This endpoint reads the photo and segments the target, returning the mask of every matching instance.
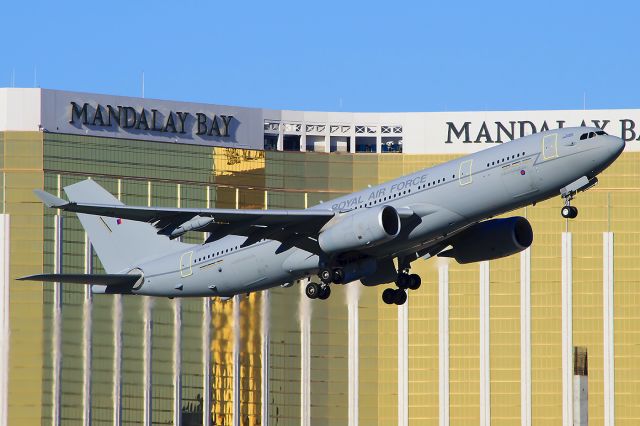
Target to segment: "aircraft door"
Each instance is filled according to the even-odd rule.
[[[558,157],[557,136],[558,137],[557,133],[544,136],[542,140],[542,152],[543,160],[549,160]]]
[[[180,271],[181,279],[192,275],[192,263],[193,251],[189,251],[182,254],[180,258]]]
[[[462,162],[459,167],[459,184],[462,186],[472,183],[472,164],[473,160],[468,160]]]

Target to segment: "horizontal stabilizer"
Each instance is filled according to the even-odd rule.
[[[48,207],[60,207],[69,204],[68,202],[42,190],[37,189],[33,191],[36,196]]]
[[[140,274],[40,274],[17,278],[18,280],[27,281],[56,282],[80,284],[93,285],[120,286],[126,287],[128,286],[132,286],[143,276]]]

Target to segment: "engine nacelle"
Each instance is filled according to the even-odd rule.
[[[321,232],[318,239],[319,246],[326,253],[332,253],[341,252],[372,247],[391,240],[400,233],[400,219],[396,209],[390,206],[378,206],[373,208],[364,209],[344,217]]]
[[[497,259],[517,253],[529,247],[533,241],[533,232],[529,221],[522,217],[511,217],[511,218],[487,220],[474,225],[455,237],[452,243],[453,248],[439,254],[439,256],[455,258],[457,262],[462,264]]]

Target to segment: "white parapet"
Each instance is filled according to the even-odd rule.
[[[10,277],[9,273],[10,269],[10,218],[8,214],[0,214],[0,426],[8,426],[8,401],[9,361],[10,327]]]

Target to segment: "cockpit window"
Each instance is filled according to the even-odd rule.
[[[585,133],[580,136],[580,140],[584,140],[588,138],[592,138],[596,136],[596,134],[599,135],[605,135],[607,134],[603,131],[596,131],[598,132],[593,132]]]
[[[605,131],[601,130],[594,132],[598,135],[607,135],[607,133]]]

